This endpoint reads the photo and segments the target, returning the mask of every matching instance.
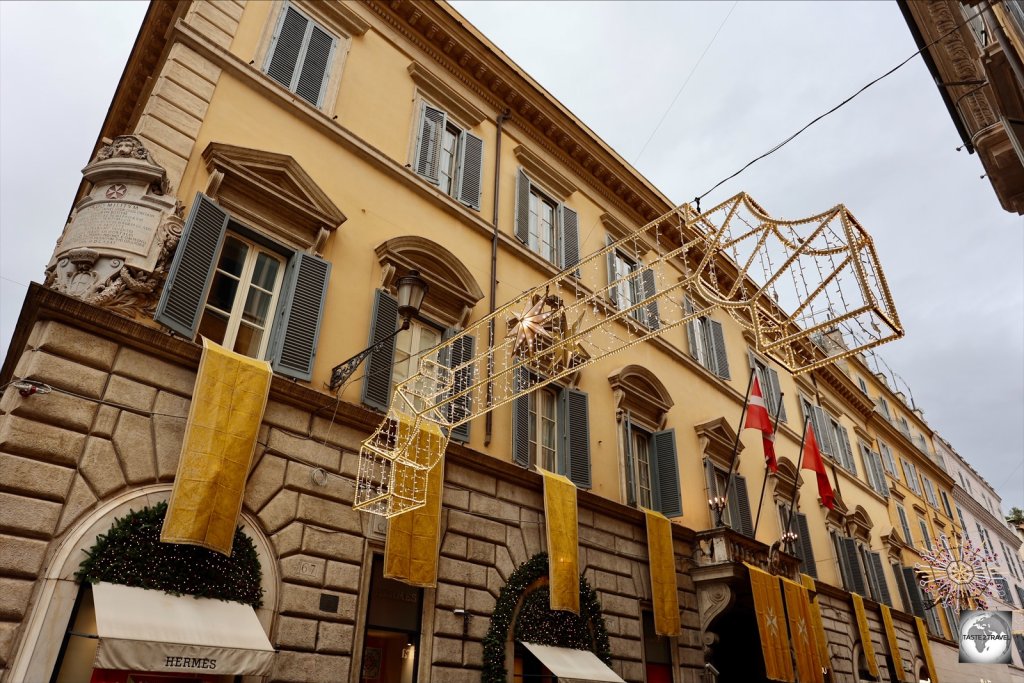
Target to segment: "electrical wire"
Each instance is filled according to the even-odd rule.
[[[738,4],[737,0],[732,5],[708,43],[671,101],[648,138],[639,151],[633,161],[634,166],[645,151],[655,135],[662,125],[669,113],[697,70],[703,59],[717,38],[719,34]]]
[[[866,84],[852,94],[830,109],[814,118],[794,133],[765,152],[746,163],[737,171],[717,182],[709,189],[695,198],[695,202],[699,208],[699,201],[723,184],[738,176],[755,163],[777,152],[816,123],[840,109],[871,87],[894,73],[925,51],[957,31],[971,21],[981,15],[983,10],[979,10],[958,24],[912,54],[895,66]]]

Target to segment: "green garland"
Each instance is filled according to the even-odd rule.
[[[160,534],[167,508],[166,501],[114,520],[109,532],[99,535],[74,577],[81,582],[104,582],[158,590],[175,595],[187,595],[239,602],[259,608],[263,605],[262,571],[253,541],[237,527],[234,537],[231,557],[197,546],[160,542]]]
[[[484,638],[484,666],[481,683],[507,683],[507,673],[505,665],[505,647],[512,624],[512,617],[519,605],[519,610],[514,628],[515,640],[555,646],[593,651],[605,664],[611,665],[611,655],[608,635],[597,595],[582,574],[580,578],[580,615],[549,609],[549,591],[547,585],[540,585],[530,592],[526,592],[531,585],[548,575],[548,555],[540,552],[516,569],[501,590],[491,618],[490,628]]]

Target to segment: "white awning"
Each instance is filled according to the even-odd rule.
[[[244,604],[190,596],[173,596],[160,591],[99,582],[92,586],[99,642],[94,666],[100,668],[152,672],[259,675],[268,674],[275,653],[252,607]]]
[[[548,646],[523,642],[522,644],[531,652],[559,679],[560,683],[578,682],[625,683],[619,676],[590,651]]]

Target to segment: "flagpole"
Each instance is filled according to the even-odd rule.
[[[753,532],[754,539],[756,534],[759,524],[768,475],[769,475],[769,466],[766,459],[765,468],[765,475],[763,481]],[[782,400],[785,394],[780,391],[779,400],[776,409],[775,419],[772,432],[773,438],[778,434],[778,425],[781,413]]]
[[[806,439],[807,429],[809,422],[809,418],[805,417],[796,471],[796,475],[794,481],[794,489],[784,535],[789,533],[791,529],[792,520],[799,490],[800,473],[804,452],[804,447]]]
[[[732,452],[729,463],[729,468],[727,474],[725,491],[722,496],[727,502],[733,476],[733,470],[735,466],[736,455],[739,446],[740,436],[743,429],[743,425],[749,401],[751,389],[755,375],[755,371],[752,367],[748,381],[748,385],[746,391],[739,424],[736,431],[736,435]],[[717,524],[721,525],[721,514],[719,511],[718,515],[719,519]]]

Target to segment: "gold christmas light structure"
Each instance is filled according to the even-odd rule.
[[[566,377],[603,358],[723,308],[752,336],[756,350],[771,356],[795,374],[804,373],[904,335],[870,236],[843,205],[796,222],[774,219],[743,192],[699,215],[685,204],[587,256],[544,283],[524,293],[420,357],[418,372],[397,386],[386,420],[361,446],[355,508],[390,517],[424,504],[426,473],[442,459],[450,430],[533,390]],[[469,358],[464,355],[466,336],[487,341],[490,322],[508,334]]]

